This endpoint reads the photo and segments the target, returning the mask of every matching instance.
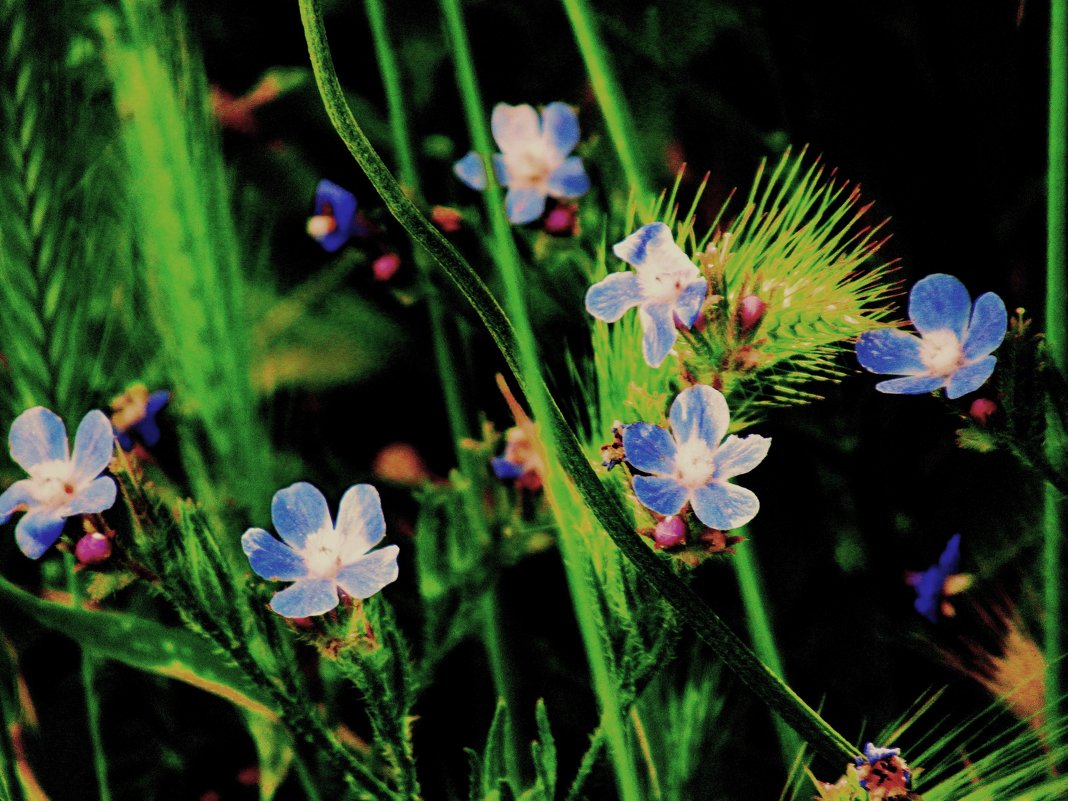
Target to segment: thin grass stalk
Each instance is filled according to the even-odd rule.
[[[485,120],[485,108],[478,85],[459,0],[439,0],[452,46],[458,86],[472,143],[484,163],[487,180],[485,199],[492,234],[492,253],[505,289],[505,305],[516,329],[521,373],[527,386],[537,388],[526,397],[537,422],[549,418],[548,404],[535,340],[528,313],[519,257],[510,224],[504,212],[504,199],[492,165],[491,135]],[[605,730],[620,796],[625,801],[639,801],[642,797],[638,769],[627,737],[617,685],[599,632],[605,627],[598,619],[598,603],[591,588],[584,578],[582,565],[588,557],[576,532],[567,522],[586,516],[582,503],[568,504],[570,492],[553,466],[559,463],[551,437],[544,437],[547,469],[545,484],[560,525],[558,538],[574,608],[593,677],[594,689],[605,718]]]
[[[585,0],[562,0],[563,5],[590,78],[594,93],[603,115],[608,133],[624,173],[630,191],[642,201],[650,197],[649,183],[627,133],[636,129],[631,114],[611,68],[605,48],[598,35],[593,16]]]
[[[653,587],[696,634],[759,699],[776,710],[820,755],[836,764],[860,751],[797,695],[747,647],[688,585],[675,576],[671,567],[639,538],[621,500],[608,491],[592,468],[574,432],[543,383],[535,388],[526,383],[519,356],[517,332],[499,304],[466,260],[418,210],[377,154],[352,114],[334,68],[318,0],[298,0],[310,60],[319,90],[331,123],[396,220],[425,248],[477,313],[528,398],[536,392],[548,402],[548,417],[541,423],[550,431],[561,465],[605,531],[637,569],[639,575]]]
[[[785,673],[769,615],[764,600],[765,596],[762,577],[752,542],[748,541],[739,547],[732,560],[737,575],[751,639],[757,656],[776,674],[785,678]],[[773,713],[773,722],[780,745],[785,765],[789,768],[794,762],[803,745],[793,730],[777,715]]]
[[[1068,254],[1066,250],[1066,215],[1068,211],[1068,188],[1066,184],[1066,160],[1068,156],[1068,0],[1052,0],[1050,10],[1050,64],[1047,193],[1047,258],[1045,315],[1047,347],[1056,368],[1063,374],[1068,370],[1068,323],[1065,318],[1068,295]],[[1056,725],[1061,702],[1060,659],[1063,651],[1061,583],[1063,579],[1062,557],[1063,543],[1064,498],[1058,490],[1047,483],[1045,488],[1043,517],[1044,539],[1043,551],[1044,645],[1046,667],[1045,690],[1048,747],[1055,752],[1058,745]],[[1063,432],[1052,410],[1048,415],[1047,457],[1055,467],[1063,464]]]
[[[83,650],[80,653],[80,676],[84,691],[90,747],[96,780],[99,801],[110,801],[111,797],[108,781],[108,769],[107,758],[104,750],[100,726],[100,702],[95,690],[95,666],[93,657]],[[67,572],[67,586],[70,597],[71,606],[77,608],[82,605],[83,595],[79,578],[75,571],[76,561],[73,554],[67,552],[64,556],[65,568]]]

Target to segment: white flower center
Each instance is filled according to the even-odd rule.
[[[344,543],[340,534],[332,528],[321,529],[308,536],[301,551],[310,576],[316,578],[335,578],[342,565],[342,548]]]
[[[680,484],[691,490],[708,484],[712,479],[715,471],[714,456],[716,449],[700,439],[693,438],[679,446],[676,453],[674,477]]]
[[[920,347],[920,358],[925,367],[935,376],[950,376],[965,362],[961,343],[955,333],[947,329],[941,329],[924,334]]]
[[[559,164],[559,159],[552,159],[550,150],[538,139],[503,154],[507,175],[507,184],[509,188],[546,190],[549,176]]]
[[[38,505],[45,507],[59,507],[66,503],[75,495],[79,488],[74,482],[72,477],[73,469],[73,462],[64,460],[53,460],[36,465],[29,471],[32,482],[31,492]]]
[[[638,270],[638,282],[644,302],[656,304],[661,303],[674,303],[678,298],[685,283],[694,279],[680,271],[665,271],[647,268]]]

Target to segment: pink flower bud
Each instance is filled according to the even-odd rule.
[[[105,561],[111,556],[112,546],[108,537],[98,532],[92,532],[80,538],[75,547],[75,555],[79,562],[86,565],[96,564]]]
[[[456,233],[462,226],[463,218],[460,212],[453,208],[442,206],[434,206],[431,212],[431,221],[444,233]]]
[[[767,305],[762,299],[754,295],[747,295],[740,301],[738,313],[741,334],[745,334],[751,331],[759,324],[765,313]]]
[[[653,533],[653,540],[657,549],[663,549],[685,544],[687,531],[687,526],[681,517],[675,516],[667,516],[657,523]]]
[[[578,232],[577,219],[577,207],[572,204],[559,204],[545,217],[544,230],[551,235],[564,237],[573,236]]]
[[[379,257],[373,262],[372,267],[374,278],[378,281],[387,281],[395,275],[401,265],[401,259],[396,253],[388,253]]]
[[[995,402],[987,398],[978,398],[972,402],[969,410],[969,414],[974,421],[980,426],[985,427],[988,425],[989,419],[999,408]]]

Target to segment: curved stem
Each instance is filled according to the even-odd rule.
[[[482,320],[529,400],[535,393],[547,399],[548,416],[542,423],[558,444],[556,456],[601,525],[628,559],[683,620],[763,702],[775,709],[818,753],[836,762],[860,752],[825,721],[752,653],[692,589],[676,577],[666,559],[655,554],[636,534],[620,499],[609,493],[591,467],[572,429],[543,384],[533,388],[526,383],[518,352],[516,333],[504,312],[470,265],[416,208],[370,144],[351,113],[333,66],[318,0],[298,0],[313,70],[328,116],[346,146],[375,187],[387,208],[443,269]]]

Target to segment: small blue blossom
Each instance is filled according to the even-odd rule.
[[[357,201],[353,193],[324,178],[317,185],[315,196],[314,213],[307,223],[307,232],[329,253],[336,252],[351,238],[361,232],[356,216]]]
[[[570,106],[561,102],[553,102],[544,107],[539,118],[538,112],[530,105],[497,104],[492,112],[491,125],[493,136],[501,151],[493,156],[494,173],[499,184],[507,188],[505,201],[507,217],[513,224],[524,224],[534,221],[543,214],[547,197],[558,199],[574,199],[589,191],[590,182],[579,156],[569,156],[580,138],[577,116]],[[478,153],[472,151],[454,164],[454,172],[460,180],[475,190],[483,191],[487,184],[486,169]]]
[[[324,495],[311,484],[299,482],[277,492],[272,500],[272,519],[281,541],[259,528],[249,528],[242,537],[242,547],[254,571],[264,579],[294,582],[291,586],[275,594],[269,606],[283,617],[297,618],[324,614],[339,605],[338,589],[357,599],[369,598],[398,577],[398,548],[395,544],[371,551],[385,536],[385,523],[378,491],[369,484],[353,485],[342,498],[335,527]]]
[[[643,355],[648,364],[656,368],[662,363],[676,342],[676,324],[689,328],[695,323],[709,286],[698,269],[675,242],[670,230],[664,223],[658,222],[644,226],[613,247],[613,253],[636,270],[612,273],[588,290],[585,301],[587,311],[596,318],[610,323],[619,320],[626,311],[636,306],[643,331]]]
[[[993,372],[996,360],[991,354],[1003,341],[1007,327],[1007,313],[1002,299],[994,293],[985,293],[972,304],[966,288],[957,278],[945,274],[933,274],[919,281],[913,286],[909,300],[909,316],[920,337],[895,329],[882,329],[866,332],[857,339],[856,351],[859,362],[867,371],[904,376],[876,384],[876,390],[892,394],[922,394],[945,387],[948,398],[955,399],[979,388]]]
[[[961,559],[960,549],[961,535],[956,533],[949,540],[937,563],[919,573],[909,573],[906,578],[907,583],[914,587],[917,595],[913,605],[917,612],[932,623],[937,623],[939,614],[950,618],[956,613],[947,598],[966,590],[971,584],[972,579],[971,575],[958,573]]]
[[[12,458],[29,474],[29,478],[16,481],[0,497],[0,524],[4,523],[18,510],[26,511],[16,526],[16,542],[21,551],[31,559],[37,559],[60,537],[67,517],[102,512],[115,504],[117,488],[113,479],[101,474],[106,470],[114,452],[114,437],[111,423],[103,412],[94,410],[85,415],[77,428],[73,456],[70,452],[65,424],[57,414],[42,407],[34,407],[20,414],[12,424],[9,436],[9,447]]]
[[[170,393],[164,389],[150,393],[144,384],[136,384],[111,401],[112,412],[111,421],[118,441],[123,450],[130,451],[134,446],[134,436],[147,447],[154,447],[161,439],[161,432],[155,416],[169,403]]]
[[[537,449],[525,431],[517,426],[509,429],[505,435],[505,447],[502,456],[494,457],[490,460],[492,469],[496,477],[503,481],[515,481],[517,487],[535,492],[542,487],[541,475],[542,465]]]
[[[756,435],[724,437],[729,427],[730,417],[726,400],[720,392],[708,386],[698,385],[683,390],[675,399],[669,413],[672,431],[642,421],[624,427],[623,442],[626,460],[631,466],[648,475],[636,475],[633,480],[634,493],[643,505],[662,516],[677,515],[688,502],[703,525],[722,531],[743,526],[755,517],[759,509],[759,500],[750,490],[728,483],[728,479],[751,471],[766,457],[771,439]]]

